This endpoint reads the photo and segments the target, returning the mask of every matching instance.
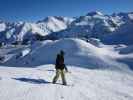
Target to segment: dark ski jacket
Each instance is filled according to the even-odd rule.
[[[55,67],[57,69],[61,69],[61,70],[65,69],[67,72],[67,68],[65,64],[64,63],[64,56],[60,54],[58,54],[56,58],[56,62]]]

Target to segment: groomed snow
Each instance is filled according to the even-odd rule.
[[[85,69],[73,67],[68,66],[68,68],[71,73],[66,73],[66,78],[69,86],[65,86],[61,85],[61,80],[58,81],[57,84],[52,84],[51,81],[55,74],[54,67],[54,65],[44,65],[36,68],[25,68],[7,67],[1,66],[0,69],[0,96],[1,100],[132,100],[133,98],[133,84],[132,86],[133,80],[133,76],[129,74],[122,72],[113,71],[105,70],[95,70]]]

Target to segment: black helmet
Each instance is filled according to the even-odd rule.
[[[64,55],[65,53],[62,49],[60,52],[61,55]]]

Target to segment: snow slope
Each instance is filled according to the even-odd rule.
[[[123,25],[121,25],[121,27],[114,32],[106,36],[102,39],[103,42],[109,44],[121,44],[132,45],[133,43],[133,22],[129,22]]]
[[[118,46],[109,45],[99,44],[91,42],[92,40],[89,42],[85,42],[84,40],[71,38],[72,39],[63,39],[55,41],[48,40],[43,42],[37,42],[30,46],[19,48],[17,49],[15,46],[15,50],[10,48],[1,49],[1,51],[5,56],[5,61],[0,65],[13,66],[22,66],[22,67],[26,66],[30,67],[34,67],[46,64],[53,64],[55,63],[56,55],[61,51],[59,50],[64,50],[66,54],[65,55],[65,63],[69,65],[83,67],[93,69],[102,69],[121,70],[130,71],[130,67],[131,69],[133,68],[131,64],[126,62],[125,64],[125,59],[133,59],[133,52],[123,54],[121,53],[122,49]],[[123,48],[123,51],[127,50],[125,49]]]
[[[61,80],[58,81],[57,84],[51,84],[52,78],[53,78],[55,74],[53,65],[45,65],[35,68],[24,68],[8,67],[0,66],[0,96],[1,100],[132,100],[133,98],[133,84],[132,86],[133,80],[133,76],[124,72],[111,71],[107,70],[95,70],[85,69],[73,67],[68,66],[69,71],[71,71],[71,73],[66,73],[66,77],[68,85],[69,86],[65,86],[61,85]]]

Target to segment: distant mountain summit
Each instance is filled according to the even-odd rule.
[[[89,16],[100,15],[102,16],[103,14],[101,12],[97,11],[93,11],[86,14],[88,15],[85,16]]]

